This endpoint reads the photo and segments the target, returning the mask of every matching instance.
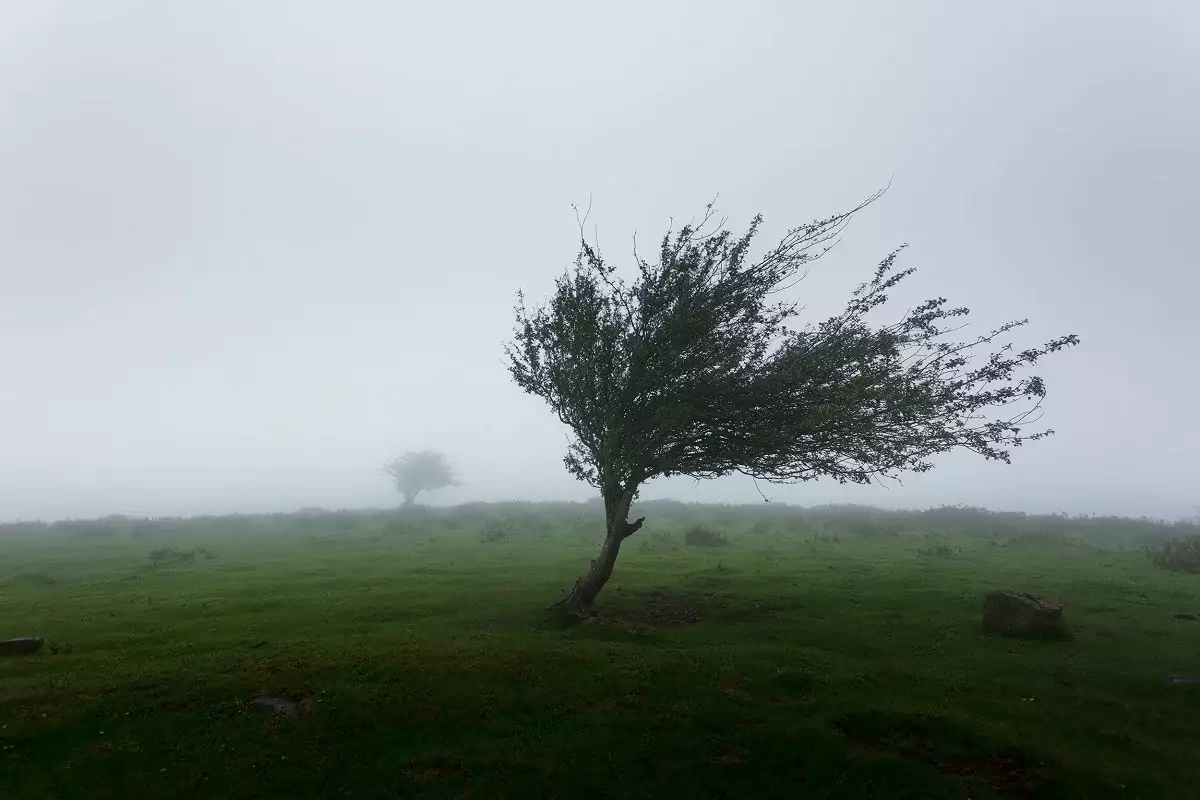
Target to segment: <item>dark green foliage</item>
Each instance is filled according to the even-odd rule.
[[[688,527],[684,535],[685,544],[691,546],[716,547],[724,547],[729,545],[729,541],[725,535],[702,525]]]
[[[1157,566],[1167,570],[1194,573],[1200,573],[1200,535],[1193,535],[1187,537],[1170,540],[1147,548],[1151,559]]]
[[[779,292],[790,286],[871,199],[856,209],[793,229],[774,247],[755,260],[749,251],[762,219],[756,218],[739,238],[721,225],[707,229],[715,214],[663,236],[656,263],[634,256],[638,274],[628,284],[594,246],[583,241],[574,269],[560,277],[548,304],[529,309],[521,294],[514,341],[507,347],[512,378],[523,390],[543,398],[576,435],[564,462],[572,473],[596,486],[638,486],[649,478],[679,474],[707,478],[736,472],[776,481],[801,481],[827,476],[843,482],[867,483],[877,477],[931,469],[930,456],[961,446],[990,459],[1009,461],[1008,448],[1049,435],[1050,431],[1024,431],[1046,390],[1040,377],[1018,377],[1044,355],[1078,343],[1072,334],[1018,353],[1007,342],[975,364],[974,350],[994,344],[1025,321],[1010,322],[966,342],[947,339],[968,309],[947,307],[942,297],[919,304],[891,325],[873,326],[866,317],[887,303],[888,293],[914,270],[897,270],[898,249],[853,293],[845,311],[816,325],[792,327],[800,302],[781,299]],[[1032,405],[1013,414],[1008,408],[1024,398]],[[992,409],[1007,412],[999,418],[986,415]]]

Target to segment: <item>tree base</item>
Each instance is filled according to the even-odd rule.
[[[555,627],[565,628],[577,625],[595,616],[595,610],[592,604],[583,602],[579,594],[579,584],[566,596],[546,609],[545,614],[547,623]]]
[[[594,617],[594,600],[610,577],[623,540],[639,530],[645,521],[644,516],[631,523],[626,521],[629,507],[634,491],[628,489],[619,500],[605,495],[607,534],[598,557],[592,561],[586,573],[580,577],[568,594],[548,609],[547,613],[557,626],[569,627]]]
[[[566,629],[575,627],[593,620],[597,617],[595,608],[591,606],[583,606],[568,602],[569,598],[564,599],[545,609],[544,616],[546,626],[557,629]]]

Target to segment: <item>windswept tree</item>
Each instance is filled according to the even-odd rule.
[[[417,495],[423,491],[432,491],[447,487],[461,485],[445,454],[435,450],[408,451],[384,467],[383,472],[392,477],[399,492],[403,495],[405,508],[414,505]]]
[[[800,305],[784,297],[813,261],[826,253],[852,216],[879,197],[879,192],[851,211],[794,228],[758,258],[750,255],[761,215],[739,237],[731,233],[709,205],[702,220],[665,233],[653,263],[633,254],[636,270],[629,281],[583,235],[574,267],[559,277],[547,302],[531,307],[518,291],[514,339],[505,346],[511,377],[522,389],[543,399],[572,433],[564,463],[570,473],[600,490],[605,514],[605,536],[596,560],[555,608],[572,615],[587,614],[613,570],[622,542],[641,528],[645,518],[628,521],[631,505],[647,480],[677,475],[708,478],[738,473],[778,484],[826,478],[857,485],[932,469],[934,455],[961,448],[991,460],[1010,462],[1010,449],[1052,434],[1048,429],[1033,430],[1046,389],[1041,378],[1023,374],[1047,354],[1079,343],[1073,334],[1019,352],[1004,338],[1027,321],[1012,321],[962,342],[953,338],[969,312],[940,298],[924,301],[885,325],[873,321],[894,287],[915,271],[896,266],[903,246],[882,260],[871,279],[855,289],[842,313],[815,324],[793,325]]]

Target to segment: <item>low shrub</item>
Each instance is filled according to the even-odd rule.
[[[919,555],[932,557],[947,558],[951,558],[961,554],[961,547],[957,550],[944,543],[925,547],[918,547],[917,552]]]
[[[689,528],[685,531],[685,544],[691,546],[723,547],[730,545],[727,537],[723,534],[712,530],[702,525],[696,525]]]
[[[169,548],[166,547],[153,550],[148,556],[152,563],[155,567],[177,564],[190,564],[194,562],[197,554],[196,550],[182,550],[175,548]]]
[[[1147,547],[1146,551],[1154,564],[1166,570],[1192,573],[1200,573],[1200,535],[1194,535],[1168,541]]]
[[[510,537],[509,531],[503,526],[497,523],[490,523],[484,527],[481,533],[480,540],[483,543],[496,543],[508,540]]]

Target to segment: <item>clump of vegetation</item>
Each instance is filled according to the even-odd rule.
[[[207,560],[212,560],[218,557],[216,553],[204,547],[196,547],[193,552],[197,555]]]
[[[695,525],[685,530],[685,544],[691,546],[724,547],[730,544],[726,536],[703,525]]]
[[[1195,573],[1200,573],[1200,534],[1174,539],[1146,548],[1153,563],[1161,568],[1172,571]]]
[[[498,523],[488,523],[481,532],[480,541],[483,543],[496,543],[506,541],[510,538],[510,534],[507,528]]]
[[[191,564],[195,561],[197,553],[195,549],[185,551],[177,548],[164,547],[153,550],[149,555],[150,560],[154,566],[158,567],[170,565],[176,565]]]
[[[961,554],[961,548],[957,549],[952,548],[947,544],[943,543],[924,547],[918,547],[917,552],[919,555],[932,557],[945,558],[952,558]]]

